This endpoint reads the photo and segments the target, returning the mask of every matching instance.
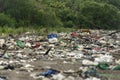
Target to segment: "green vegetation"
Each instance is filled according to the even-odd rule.
[[[44,35],[47,34],[46,30],[47,28],[48,33],[52,33],[53,31],[58,32],[67,32],[68,33],[74,30],[74,31],[77,29],[73,28],[66,28],[62,27],[58,28],[54,27],[55,28],[47,27],[29,27],[31,28],[27,27],[18,27],[20,28],[11,27],[3,26],[5,27],[0,27],[0,34],[1,32],[0,36],[5,36],[11,34],[18,35],[26,32],[39,33],[40,35]]]
[[[27,31],[31,30],[37,30],[41,28],[50,28],[48,29],[53,28],[60,31],[59,29],[68,28],[81,28],[100,29],[119,29],[120,27],[120,0],[11,0],[0,0],[0,24],[1,28],[3,27],[0,32],[4,32],[7,31],[3,29],[7,26],[9,26],[5,29],[8,29],[8,33],[13,31],[14,30],[17,32],[18,29],[24,30],[28,29]],[[32,26],[34,27],[31,27]],[[23,28],[24,26],[24,29]]]
[[[11,26],[9,27],[14,26],[15,26],[15,20],[6,15],[2,13],[0,13],[0,25],[1,27],[6,26]]]

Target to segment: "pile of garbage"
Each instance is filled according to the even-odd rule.
[[[0,70],[14,70],[18,69],[20,70],[24,70],[30,73],[30,77],[32,77],[36,80],[36,79],[45,80],[103,80],[98,70],[120,70],[120,32],[112,30],[114,31],[97,30],[93,30],[83,29],[85,30],[80,30],[68,33],[63,33],[65,32],[59,33],[50,33],[47,35],[42,35],[39,33],[34,34],[29,32],[16,36],[10,34],[10,35],[3,38],[1,36],[0,41]],[[34,73],[35,71],[35,65],[31,65],[30,63],[36,61],[43,61],[46,60],[50,60],[48,61],[58,60],[62,60],[63,64],[68,63],[78,63],[82,65],[78,67],[78,71],[71,70],[67,71],[55,70],[50,67],[41,71]],[[0,76],[0,80],[8,80],[5,78]]]

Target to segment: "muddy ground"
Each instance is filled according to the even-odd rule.
[[[34,78],[30,77],[30,74],[34,73],[38,73],[43,70],[41,69],[45,67],[45,66],[49,66],[54,69],[61,71],[66,71],[71,70],[78,71],[79,67],[82,66],[81,63],[77,62],[73,63],[74,62],[67,63],[63,63],[63,60],[55,60],[51,61],[47,60],[40,60],[30,63],[31,64],[35,66],[34,69],[34,71],[32,72],[28,72],[24,70],[17,69],[10,71],[12,70],[0,70],[0,75],[7,76],[7,79],[10,80],[36,80]],[[115,70],[117,71],[109,70],[100,70],[98,71],[102,73],[107,75],[104,75],[108,78],[104,78],[101,80],[120,80],[120,71]],[[82,79],[77,79],[80,80]]]

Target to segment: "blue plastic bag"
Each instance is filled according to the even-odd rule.
[[[48,70],[47,71],[40,74],[41,75],[47,77],[47,76],[51,76],[52,74],[56,74],[58,72],[55,70],[50,69]]]

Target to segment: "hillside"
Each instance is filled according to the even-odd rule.
[[[100,29],[116,29],[120,28],[120,0],[11,0],[0,0],[0,26],[2,27],[6,26],[11,27],[18,27],[22,26],[27,27],[31,26],[44,27],[70,27],[68,28],[74,27],[81,28]]]

